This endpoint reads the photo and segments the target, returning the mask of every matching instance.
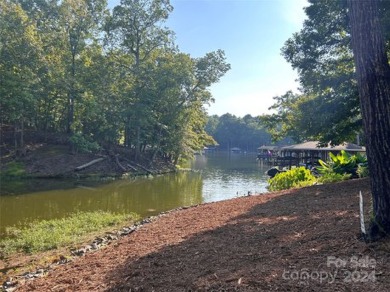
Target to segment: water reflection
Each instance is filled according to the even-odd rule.
[[[119,180],[106,184],[94,187],[80,185],[76,188],[45,191],[18,195],[8,195],[0,197],[0,227],[2,232],[6,226],[12,225],[18,222],[28,222],[35,219],[39,220],[55,218],[60,218],[77,211],[91,211],[100,210],[121,213],[135,212],[144,217],[181,206],[197,204],[202,202],[202,181],[200,173],[184,172],[179,173],[149,178],[141,178],[133,180]]]
[[[221,152],[198,157],[193,164],[193,168],[196,169],[202,170],[203,186],[202,192],[204,202],[217,201],[231,198],[248,194],[249,193],[262,193],[267,192],[267,182],[268,176],[264,173],[269,167],[258,162],[256,162],[256,157],[252,154],[232,154]]]
[[[32,181],[22,182],[18,181],[10,182],[1,181],[0,212],[0,233],[3,233],[6,227],[21,222],[30,222],[34,220],[39,220],[64,217],[76,211],[91,211],[100,210],[121,213],[135,212],[145,217],[178,207],[231,198],[249,193],[257,193],[266,192],[267,178],[264,173],[266,169],[255,161],[255,155],[229,155],[225,153],[217,153],[197,157],[190,167],[196,171],[189,171],[146,178],[117,180],[103,184],[89,181],[71,181],[39,180],[40,190],[36,190]],[[57,189],[52,189],[53,185]]]

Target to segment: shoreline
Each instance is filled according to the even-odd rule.
[[[65,145],[43,144],[37,144],[31,146],[24,156],[20,157],[2,157],[0,179],[53,179],[84,178],[100,178],[112,177],[116,178],[149,175],[158,175],[176,171],[176,167],[171,162],[161,159],[157,159],[152,162],[146,157],[143,157],[137,162],[128,159],[127,156],[131,157],[131,150],[126,151],[121,148],[118,154],[108,153],[104,155],[100,153],[69,153],[69,148]]]
[[[361,190],[365,198],[367,214],[369,210],[370,191],[368,178],[338,183],[232,199],[218,202],[201,204],[193,207],[172,211],[145,225],[102,250],[87,254],[65,265],[57,267],[41,278],[19,284],[18,291],[58,291],[62,290],[83,291],[149,291],[218,290],[262,291],[277,290],[304,291],[335,291],[340,290],[369,291],[384,291],[390,288],[390,249],[388,240],[367,244],[359,240],[358,194]],[[357,271],[361,277],[365,272],[375,273],[375,281],[364,281],[346,282],[345,273],[354,271],[348,265],[344,267],[344,274],[339,274],[333,283],[326,282],[320,283],[312,278],[303,283],[293,277],[296,272],[308,271],[315,272],[320,270],[330,275],[335,273],[335,267],[327,265],[327,257],[348,260],[355,256],[362,260],[366,257],[375,260],[375,268],[359,267]]]
[[[143,217],[138,221],[131,225],[105,232],[97,236],[95,233],[94,239],[87,243],[82,244],[77,248],[72,248],[69,246],[43,252],[38,252],[31,255],[33,257],[38,257],[42,254],[61,254],[54,259],[51,263],[43,264],[39,264],[37,268],[32,270],[27,269],[20,273],[12,273],[7,276],[7,272],[16,268],[24,268],[23,265],[18,264],[14,266],[8,266],[4,265],[0,270],[4,275],[0,278],[3,278],[2,285],[3,290],[8,291],[13,291],[14,288],[22,283],[38,278],[42,277],[60,265],[65,265],[87,254],[99,251],[118,240],[129,235],[145,225],[157,220],[162,217],[174,212],[198,207],[202,205],[212,204],[225,201],[232,200],[243,197],[251,196],[251,195],[244,195],[239,197],[219,201],[207,202],[192,205],[177,207],[173,209],[161,212],[155,215]],[[259,193],[257,194],[252,194],[253,196],[262,195],[266,193]],[[64,254],[63,250],[68,250],[68,254]],[[16,258],[13,254],[9,259]],[[5,260],[6,263],[9,260]]]

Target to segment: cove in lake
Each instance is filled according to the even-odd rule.
[[[152,177],[141,177],[133,179],[122,179],[104,183],[78,180],[54,180],[0,181],[0,234],[4,234],[5,228],[12,225],[23,224],[37,220],[61,218],[78,211],[94,211],[99,210],[120,213],[134,212],[144,217],[153,215],[182,206],[188,206],[208,202],[224,200],[244,195],[267,192],[267,183],[268,177],[265,173],[269,167],[256,161],[256,154],[231,154],[224,151],[197,156],[190,167],[193,171],[183,171]]]

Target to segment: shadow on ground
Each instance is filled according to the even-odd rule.
[[[107,275],[105,282],[114,284],[110,286],[109,291],[277,291],[385,291],[390,289],[390,280],[389,273],[390,261],[388,245],[384,242],[368,245],[357,239],[360,227],[358,213],[359,207],[358,194],[362,187],[362,181],[351,182],[345,185],[336,184],[325,187],[319,186],[291,191],[287,194],[275,197],[263,203],[257,204],[246,212],[237,216],[232,216],[222,225],[210,230],[201,231],[189,236],[183,235],[182,241],[176,244],[167,245],[142,257],[129,257],[125,263]],[[215,214],[206,214],[205,220],[213,220]],[[369,194],[365,186],[364,198],[369,202]],[[363,260],[371,260],[371,265],[363,266]],[[361,264],[354,264],[355,258]]]

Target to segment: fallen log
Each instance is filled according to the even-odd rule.
[[[128,167],[137,172],[138,172],[138,171],[137,167],[142,169],[148,173],[150,174],[154,174],[156,173],[152,171],[141,165],[134,162],[135,161],[130,161],[129,159],[122,157],[121,157],[124,161],[128,162],[127,165]]]
[[[136,166],[142,169],[148,173],[153,175],[157,173],[156,172],[146,168],[146,167],[143,166],[139,164],[135,163],[134,163]]]
[[[119,162],[118,155],[115,155],[115,159],[116,163],[117,164],[119,168],[121,168],[122,171],[127,172],[127,169]]]
[[[133,162],[128,159],[124,157],[121,157],[121,159],[127,162],[127,166],[133,170],[135,171],[139,171],[138,170],[135,166],[132,165]]]
[[[82,165],[75,168],[75,171],[79,171],[84,169],[95,164],[104,160],[106,159],[104,158],[100,158],[93,160],[87,163]]]
[[[132,169],[132,170],[137,172],[139,170],[133,166],[132,165],[128,163],[127,166]]]

